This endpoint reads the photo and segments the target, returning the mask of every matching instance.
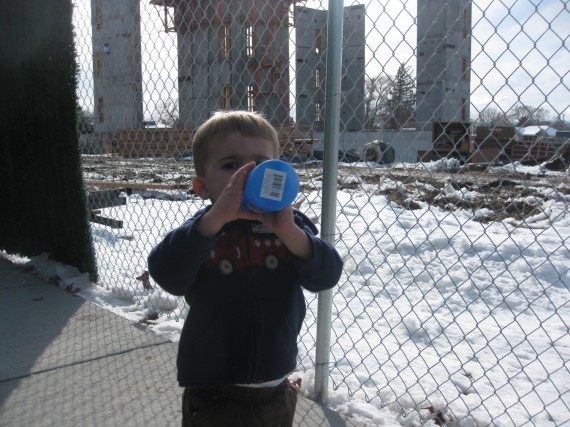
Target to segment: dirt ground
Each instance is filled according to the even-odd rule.
[[[461,209],[487,213],[476,217],[483,222],[503,220],[510,217],[519,222],[541,212],[543,203],[555,199],[570,204],[570,177],[568,172],[543,169],[536,172],[536,167],[530,174],[525,167],[513,173],[512,168],[490,167],[479,165],[465,165],[456,167],[451,170],[429,170],[420,165],[398,164],[388,167],[382,165],[358,163],[354,164],[340,163],[338,174],[338,189],[367,192],[385,196],[393,203],[409,210],[419,209],[426,203],[450,211]],[[195,174],[191,159],[139,159],[123,158],[112,155],[83,157],[84,180],[88,189],[95,190],[114,188],[123,188],[130,192],[146,190],[177,190],[191,193],[191,182]],[[309,191],[318,187],[323,178],[322,163],[314,162],[294,165],[300,178],[302,190]],[[148,198],[154,193],[147,193]]]

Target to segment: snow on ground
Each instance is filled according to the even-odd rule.
[[[339,412],[372,425],[522,426],[526,424],[543,426],[570,425],[570,272],[570,220],[568,195],[555,198],[528,197],[542,209],[523,223],[515,221],[483,222],[479,219],[488,215],[487,211],[446,210],[423,203],[419,209],[407,210],[376,193],[363,190],[365,185],[358,189],[338,191],[336,246],[345,260],[345,270],[333,299],[333,310],[330,389],[330,406]],[[117,231],[94,223],[92,231],[100,275],[100,286],[89,283],[85,275],[40,256],[29,262],[47,277],[60,276],[64,285],[80,289],[79,295],[127,318],[149,324],[149,328],[176,341],[188,309],[181,300],[162,292],[153,282],[143,281],[148,251],[168,231],[203,206],[203,201],[177,194],[174,201],[130,195],[127,205],[104,210],[104,215],[124,221],[124,228]],[[316,302],[314,295],[306,294],[310,305],[301,338],[298,370],[290,377],[302,379],[304,393],[310,396],[314,388],[314,349]],[[318,222],[321,215],[321,190],[318,185],[308,194],[299,197],[300,209]],[[471,198],[478,195],[449,188],[447,200]],[[545,173],[540,169],[527,168],[526,174]]]

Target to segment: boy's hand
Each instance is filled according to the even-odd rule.
[[[272,212],[258,213],[257,218],[260,221],[272,232],[279,236],[280,235],[284,235],[289,232],[295,227],[297,227],[294,221],[293,212],[292,207],[288,207],[278,211]]]
[[[303,230],[296,225],[293,214],[293,207],[288,207],[277,212],[255,213],[241,208],[244,185],[249,172],[255,167],[256,162],[250,162],[240,168],[232,175],[224,189],[207,213],[202,217],[197,226],[202,235],[212,237],[216,235],[226,223],[239,219],[256,220],[261,222],[280,239],[293,255],[301,259],[310,259],[312,255],[312,248],[309,238]]]
[[[249,172],[256,166],[255,162],[250,162],[240,168],[232,175],[224,189],[212,206],[210,210],[204,215],[198,224],[198,228],[201,234],[211,237],[217,234],[223,226],[227,223],[237,219],[243,219],[258,220],[258,215],[242,209],[241,205],[243,198],[243,194],[244,184]]]
[[[304,231],[295,224],[292,207],[288,207],[280,211],[258,214],[257,219],[263,223],[266,227],[278,237],[294,256],[306,260],[310,259],[312,255],[312,247],[308,237]]]

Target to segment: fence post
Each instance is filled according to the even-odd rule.
[[[321,234],[324,240],[334,243],[336,222],[336,203],[338,160],[341,89],[343,30],[343,0],[329,0],[327,27],[326,85],[325,90],[325,116],[323,182],[322,215]],[[318,293],[318,300],[315,381],[315,400],[323,405],[328,403],[328,390],[330,347],[332,303],[332,289]]]

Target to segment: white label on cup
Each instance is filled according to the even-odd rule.
[[[261,188],[260,197],[272,200],[278,201],[282,201],[283,197],[283,193],[285,188],[285,183],[287,175],[286,172],[276,170],[267,168],[264,172],[264,175]]]

